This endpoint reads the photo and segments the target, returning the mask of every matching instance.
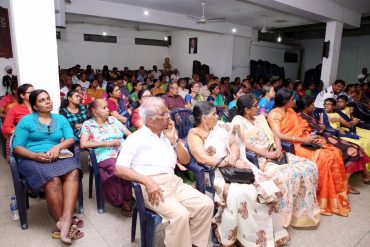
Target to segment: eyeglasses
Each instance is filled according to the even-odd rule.
[[[170,116],[170,112],[166,111],[167,112],[164,112],[156,115],[162,118],[169,117]]]
[[[25,94],[29,94],[33,92],[31,91],[27,92],[25,92]]]
[[[329,106],[334,104],[330,103],[324,103],[324,105],[325,105]]]
[[[255,104],[250,107],[258,107],[258,103]]]

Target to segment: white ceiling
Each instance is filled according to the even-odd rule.
[[[248,26],[259,29],[263,26],[263,15],[267,16],[266,23],[267,28],[277,28],[294,26],[315,23],[314,21],[302,18],[292,15],[269,9],[252,4],[242,0],[206,0],[205,16],[209,18],[226,17],[227,22]],[[202,13],[201,0],[103,0],[103,1],[126,4],[145,8],[171,12],[187,15],[200,16]]]
[[[329,1],[334,2],[340,5],[358,12],[362,13],[362,16],[369,16],[370,14],[370,0],[331,0]]]

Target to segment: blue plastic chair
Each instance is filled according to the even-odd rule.
[[[20,221],[21,229],[23,230],[28,229],[27,212],[28,207],[29,209],[29,199],[27,191],[28,191],[28,185],[25,179],[21,177],[18,171],[17,165],[17,160],[14,155],[11,148],[10,155],[10,166],[13,180],[14,188],[17,204]],[[79,182],[78,198],[77,213],[79,214],[83,213],[83,195],[82,180],[81,176]],[[80,162],[80,150],[77,144],[73,146],[73,151],[76,159]],[[13,135],[10,140],[11,144],[13,140]]]
[[[186,138],[189,131],[194,125],[194,120],[191,109],[179,108],[172,111],[171,111],[170,115],[172,120],[174,121],[176,130],[177,130],[178,135],[178,139],[179,138],[183,140]]]
[[[100,173],[97,160],[96,157],[95,150],[91,148],[87,148],[87,150],[89,154],[89,197],[91,200],[92,196],[93,182],[95,177],[95,188],[96,196],[97,210],[99,214],[103,214],[105,211],[105,207],[103,191],[103,186],[101,180]]]

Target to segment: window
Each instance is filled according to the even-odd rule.
[[[84,34],[84,41],[100,42],[113,43],[117,43],[117,36],[107,36],[92,34]]]

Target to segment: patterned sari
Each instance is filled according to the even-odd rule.
[[[273,181],[257,169],[253,164],[249,163],[255,175],[256,180],[254,184],[242,184],[236,183],[226,184],[224,179],[219,169],[215,170],[214,188],[216,193],[214,199],[217,205],[218,211],[214,218],[213,223],[218,241],[224,246],[234,246],[236,243],[239,246],[267,247],[280,246],[288,242],[290,238],[287,232],[282,226],[282,217],[278,210],[278,205],[277,203],[282,195],[280,191]],[[204,142],[204,149],[212,148],[214,151],[211,156],[218,158],[224,157],[228,152],[228,146],[230,134],[230,124],[218,123],[205,139],[196,129],[192,129],[188,135],[198,135]],[[240,156],[244,162],[248,162],[245,157],[245,150],[243,146]],[[224,191],[227,185],[229,185],[226,198],[224,198]]]
[[[293,142],[295,150],[295,154],[311,160],[317,164],[319,172],[319,177],[317,195],[319,205],[321,209],[321,214],[328,215],[336,214],[343,216],[348,216],[350,209],[347,192],[347,179],[342,157],[340,150],[329,144],[322,143],[322,148],[315,150],[307,149],[301,146],[299,142]],[[268,121],[271,127],[274,127],[280,129],[281,133],[301,138],[305,138],[310,135],[301,126],[308,124],[292,109],[287,109],[285,113],[281,112],[277,107],[268,114]]]
[[[271,177],[276,178],[277,184],[283,195],[280,201],[280,211],[284,217],[284,227],[291,225],[297,227],[303,227],[314,226],[319,223],[320,215],[320,210],[317,203],[316,192],[318,180],[318,174],[317,165],[312,161],[294,155],[290,153],[286,153],[289,164],[278,165],[267,160],[263,157],[258,157],[260,169],[266,174]],[[239,125],[245,142],[259,148],[267,151],[271,143],[276,147],[273,134],[267,123],[266,119],[263,115],[255,116],[255,122],[253,124],[241,116],[234,117],[232,123]]]

